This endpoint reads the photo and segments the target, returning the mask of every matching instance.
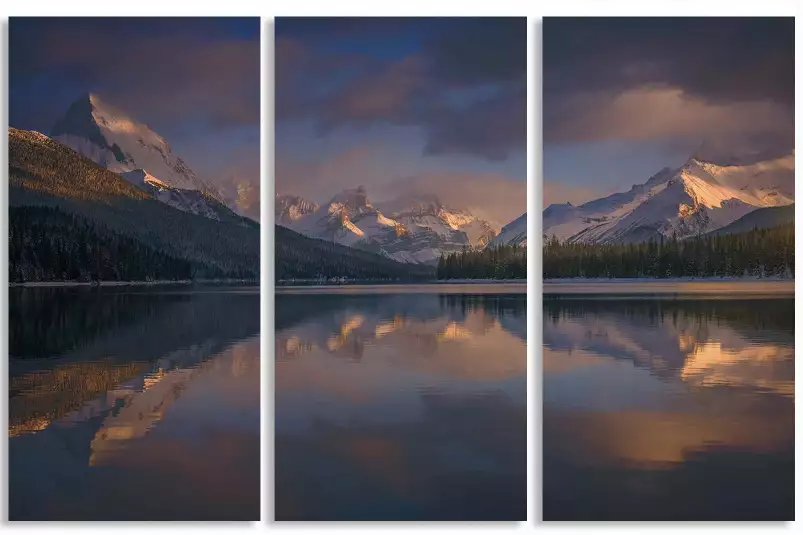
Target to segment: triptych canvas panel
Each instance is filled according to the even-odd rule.
[[[258,18],[12,18],[9,23],[8,234],[8,519],[14,521],[260,521],[522,521],[531,520],[794,520],[794,18],[545,18],[537,27],[525,17],[277,18],[267,29]],[[271,66],[272,124],[264,124],[262,69]],[[528,56],[538,53],[543,67],[528,85]],[[544,166],[528,177],[527,160],[536,151]],[[260,153],[272,154],[272,168],[260,169]],[[527,285],[528,261],[542,272]],[[527,293],[537,304],[527,326]],[[543,36],[528,50],[528,32]]]

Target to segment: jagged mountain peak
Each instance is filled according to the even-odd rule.
[[[171,187],[186,190],[197,190],[222,203],[222,196],[219,190],[198,177],[181,158],[174,154],[166,140],[143,123],[137,121],[132,116],[109,103],[96,93],[86,92],[73,102],[62,117],[57,120],[51,131],[51,137],[114,172],[121,173],[142,169]]]
[[[297,195],[276,193],[275,200],[275,217],[277,223],[288,224],[318,210],[319,205],[313,201]]]

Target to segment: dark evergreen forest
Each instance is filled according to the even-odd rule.
[[[673,237],[639,243],[613,244],[562,243],[554,237],[546,242],[543,248],[543,278],[566,278],[573,277],[596,278],[666,278],[681,277],[764,276],[794,276],[794,223],[787,223],[772,228],[756,229],[742,233],[721,235],[711,234],[698,236],[681,240]]]
[[[527,273],[527,264],[526,247],[515,245],[501,245],[499,246],[472,250],[467,248],[461,252],[442,255],[438,262],[437,279],[526,279]]]
[[[193,264],[186,260],[174,258],[136,240],[105,228],[75,214],[68,214],[55,207],[37,206],[18,206],[9,208],[9,282],[44,281],[129,281],[190,279],[194,276]]]

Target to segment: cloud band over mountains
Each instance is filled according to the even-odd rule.
[[[666,165],[678,165],[675,154],[695,151],[701,144],[719,149],[714,157],[727,159],[745,151],[755,154],[788,155],[794,146],[794,18],[604,18],[545,18],[543,36],[543,136],[548,170],[547,181],[572,175],[575,187],[590,187],[593,177],[583,180],[582,173],[602,175],[610,174],[606,168],[626,156],[649,148],[655,171]],[[606,154],[607,160],[590,161],[590,147],[616,146]],[[628,176],[623,183],[643,182],[647,177]],[[574,154],[588,162],[585,167],[572,160]]]

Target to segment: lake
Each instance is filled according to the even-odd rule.
[[[13,520],[260,520],[260,404],[259,287],[161,286],[116,288],[9,288],[9,517]]]
[[[664,287],[659,291],[630,290],[627,284],[574,291],[545,293],[543,313],[543,519],[552,520],[794,520],[794,312],[793,283],[787,283],[783,292],[774,283],[763,287],[699,283],[695,288]]]
[[[526,430],[526,285],[430,285],[415,285],[276,288],[275,433],[275,517],[279,520],[526,520],[527,441]]]

